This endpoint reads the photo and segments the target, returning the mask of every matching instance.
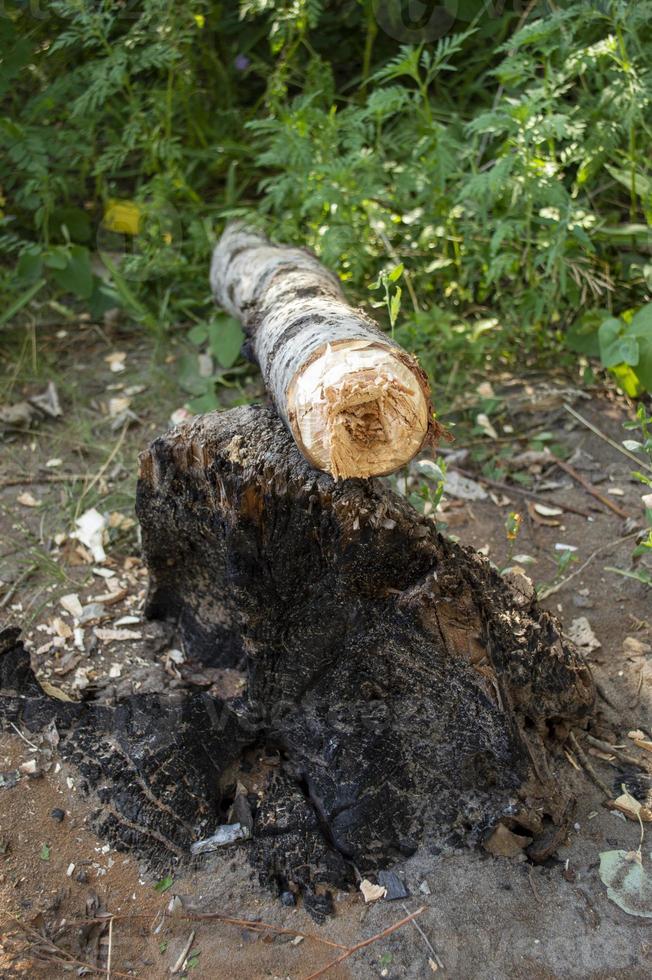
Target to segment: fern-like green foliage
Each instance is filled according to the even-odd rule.
[[[0,287],[9,297],[46,277],[46,292],[29,301],[35,304],[69,278],[46,271],[78,255],[73,246],[108,255],[114,271],[104,283],[96,277],[88,303],[96,313],[106,301],[123,305],[132,317],[148,324],[202,321],[211,307],[205,275],[211,243],[228,216],[245,215],[276,236],[313,247],[359,297],[382,270],[404,263],[406,279],[399,330],[425,357],[442,347],[477,365],[487,351],[499,359],[558,346],[563,330],[586,309],[601,307],[619,315],[648,301],[652,283],[652,176],[649,159],[652,113],[652,3],[611,0],[520,5],[456,4],[458,19],[444,37],[406,45],[387,35],[376,17],[376,0],[241,0],[240,5],[198,0],[179,5],[167,0],[55,0],[41,4],[38,18],[24,4],[7,0],[0,17]],[[124,201],[138,217],[130,236],[107,227],[106,214]]]

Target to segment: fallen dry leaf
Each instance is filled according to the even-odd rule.
[[[528,501],[527,506],[528,513],[534,522],[542,526],[557,527],[561,525],[561,522],[552,517],[542,515],[537,510],[537,505],[532,501]]]
[[[131,399],[127,397],[117,397],[109,399],[108,405],[109,413],[110,416],[115,418],[125,412],[129,407],[131,403]]]
[[[556,506],[550,506],[534,502],[534,510],[540,515],[546,517],[553,517],[563,515],[563,509]]]
[[[459,474],[456,470],[452,469],[445,474],[444,481],[444,492],[449,496],[462,500],[471,501],[486,500],[488,495],[485,489],[477,482]]]
[[[506,857],[511,858],[516,856],[521,853],[525,847],[532,843],[532,838],[516,834],[502,824],[498,824],[494,831],[484,844],[485,850],[497,857]]]
[[[652,652],[652,647],[649,643],[644,642],[633,636],[626,636],[623,642],[623,653],[628,656],[633,657],[643,656]]]
[[[126,352],[122,352],[116,351],[106,356],[104,359],[109,365],[111,372],[118,373],[125,370]]]
[[[45,694],[58,700],[66,702],[71,702],[73,699],[64,691],[45,680],[40,681],[40,685]]]
[[[18,503],[26,507],[35,508],[40,507],[42,502],[34,497],[30,492],[26,491],[18,495],[17,498]]]
[[[486,413],[479,413],[475,420],[476,424],[484,433],[486,435],[492,439],[498,439],[498,434]]]

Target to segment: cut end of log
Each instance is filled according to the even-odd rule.
[[[406,355],[384,344],[353,340],[327,346],[303,368],[295,378],[288,396],[289,415],[295,439],[313,466],[331,473],[336,479],[373,477],[390,473],[410,461],[423,445],[429,430],[429,400],[425,382],[406,361]]]

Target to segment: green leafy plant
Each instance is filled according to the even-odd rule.
[[[652,392],[652,302],[634,310],[629,310],[619,317],[612,316],[608,311],[598,309],[589,311],[569,330],[567,342],[572,349],[591,356],[599,357],[604,367],[609,369],[625,392],[632,397],[638,396],[644,391]]]
[[[404,272],[404,267],[402,262],[387,272],[382,271],[376,281],[369,285],[369,290],[376,290],[382,287],[384,290],[384,299],[389,319],[392,337],[394,334],[394,330],[401,306],[402,288],[397,284]]]
[[[210,250],[225,221],[235,216],[262,224],[271,235],[313,248],[338,274],[354,299],[367,297],[366,284],[377,276],[384,293],[383,318],[398,340],[418,353],[444,397],[470,371],[558,359],[565,332],[585,311],[601,310],[592,347],[629,392],[649,389],[649,330],[644,313],[652,284],[650,234],[652,173],[647,155],[652,119],[650,1],[513,5],[454,5],[457,18],[444,38],[403,45],[379,28],[375,0],[339,0],[336,17],[324,0],[243,0],[239,5],[197,0],[178,6],[167,0],[115,3],[104,0],[49,0],[34,17],[22,2],[6,0],[0,21],[0,326],[32,325],[54,309],[72,322],[81,310],[99,320],[111,305],[164,342],[171,330],[189,331],[212,320],[206,269]],[[222,372],[235,347],[235,330],[214,354]],[[221,374],[192,398],[209,398],[233,377]],[[398,310],[408,293],[411,308]]]
[[[605,569],[636,580],[652,588],[652,571],[643,563],[646,558],[652,561],[652,416],[648,416],[645,406],[641,404],[637,411],[636,421],[629,421],[623,424],[627,430],[640,432],[639,438],[624,440],[623,445],[628,452],[640,455],[644,472],[640,470],[633,471],[632,476],[645,487],[647,492],[642,495],[645,522],[647,530],[641,535],[638,543],[632,553],[632,569],[626,570],[609,566]]]

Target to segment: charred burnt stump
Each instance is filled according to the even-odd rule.
[[[562,834],[570,803],[557,776],[562,757],[554,736],[589,717],[595,692],[587,665],[526,588],[512,588],[482,556],[440,537],[434,525],[378,480],[339,481],[310,467],[280,419],[269,409],[246,407],[193,419],[156,440],[142,456],[137,505],[149,573],[148,616],[175,621],[188,658],[242,677],[237,695],[184,689],[165,695],[135,695],[114,706],[60,701],[46,695],[31,671],[27,653],[11,630],[0,635],[0,720],[35,731],[55,724],[61,756],[79,772],[82,787],[96,800],[95,827],[115,843],[151,855],[183,855],[227,818],[230,790],[242,759],[259,750],[280,760],[255,807],[249,854],[263,881],[275,888],[301,890],[315,914],[328,910],[320,885],[343,885],[412,853],[422,842],[439,847],[481,842],[499,821],[533,837],[531,858],[543,860]]]
[[[560,822],[569,802],[556,784],[548,745],[552,728],[585,719],[594,704],[594,687],[587,665],[562,635],[558,623],[525,592],[510,587],[482,556],[441,538],[433,524],[379,481],[351,480],[339,483],[309,466],[276,414],[257,406],[202,416],[162,436],[142,456],[137,508],[150,575],[148,615],[175,619],[188,654],[212,666],[236,667],[247,677],[238,716],[254,743],[276,749],[283,760],[258,809],[251,852],[265,879],[287,886],[351,880],[351,864],[364,871],[387,865],[424,843],[478,842],[500,818],[525,827],[536,837]]]

